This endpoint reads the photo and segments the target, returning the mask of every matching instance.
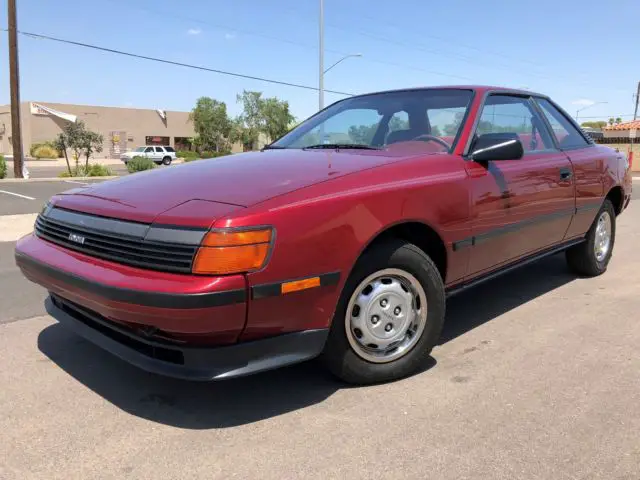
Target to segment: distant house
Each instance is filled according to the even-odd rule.
[[[636,121],[625,122],[604,127],[603,132],[605,139],[619,139],[619,142],[614,142],[610,141],[606,143],[629,143],[630,135],[630,131],[635,130],[640,131],[640,120],[634,120]]]

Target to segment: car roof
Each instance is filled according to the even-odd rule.
[[[480,94],[483,94],[487,92],[492,92],[509,93],[521,95],[535,96],[545,98],[549,96],[535,92],[529,90],[497,86],[485,85],[440,85],[438,86],[412,87],[408,88],[395,89],[379,91],[356,95],[348,98],[355,98],[369,95],[373,95],[389,93],[404,92],[430,90],[440,90],[444,89],[459,90],[472,90]]]

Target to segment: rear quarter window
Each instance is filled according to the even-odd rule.
[[[559,146],[563,149],[580,148],[588,146],[590,144],[573,124],[550,102],[543,98],[536,98],[536,101],[550,125],[553,133],[557,141]]]

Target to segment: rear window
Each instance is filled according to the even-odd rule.
[[[174,148],[170,147],[165,147],[165,150],[168,152],[175,152]]]

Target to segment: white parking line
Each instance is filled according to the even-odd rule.
[[[32,197],[16,193],[2,190],[0,190],[0,193],[3,193],[30,200],[37,200],[33,197]]]
[[[69,183],[83,185],[89,185],[89,183],[76,181],[70,180],[64,180],[65,183]]]

